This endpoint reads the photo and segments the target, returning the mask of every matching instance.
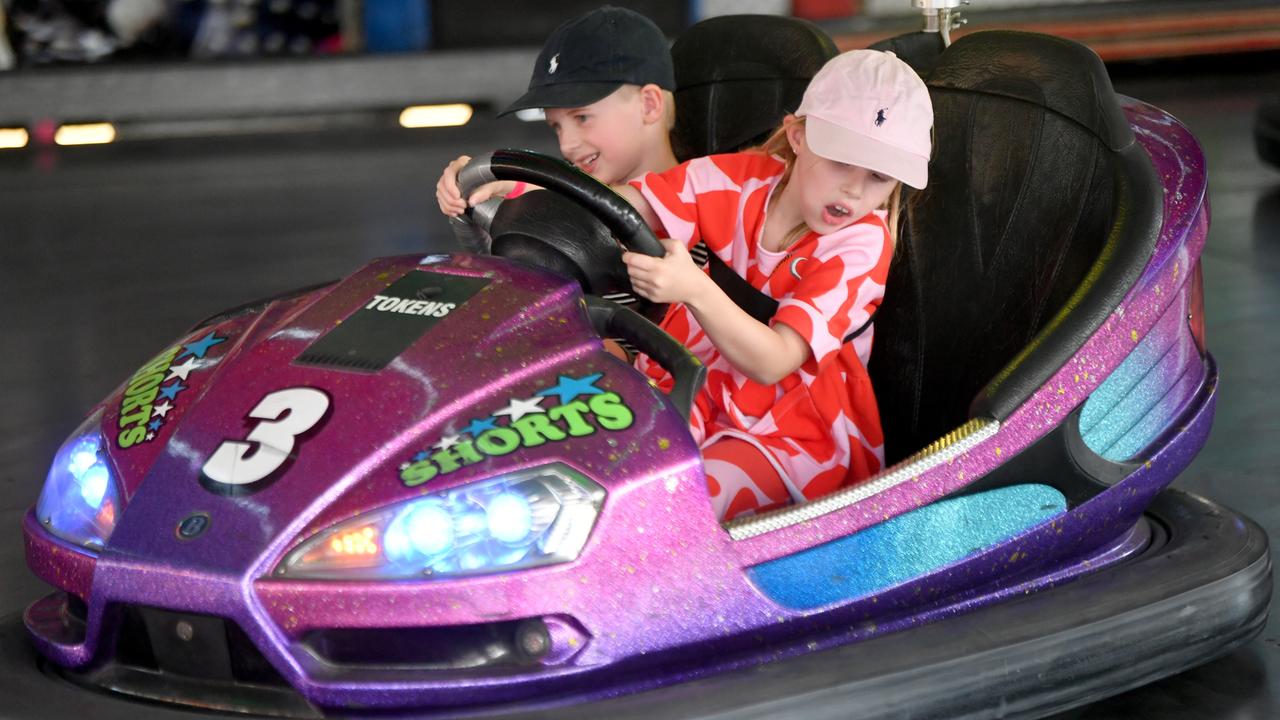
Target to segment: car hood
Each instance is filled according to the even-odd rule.
[[[329,288],[251,308],[197,329],[150,360],[106,401],[102,428],[127,501],[106,552],[152,559],[213,574],[267,574],[281,555],[318,530],[356,515],[429,492],[515,469],[562,461],[598,480],[610,492],[661,473],[662,465],[698,457],[680,415],[636,372],[607,353],[589,325],[577,285],[558,276],[495,258],[460,255],[379,259]],[[550,419],[541,432],[519,419],[533,413]],[[197,538],[183,522],[201,515]],[[457,452],[461,443],[473,443],[461,461]]]

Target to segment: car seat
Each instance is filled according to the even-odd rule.
[[[900,237],[876,323],[876,335],[869,368],[877,395],[890,465],[975,417],[1005,418],[1058,370],[1114,309],[1141,272],[1154,247],[1161,224],[1161,187],[1147,156],[1137,144],[1100,59],[1088,48],[1068,40],[1027,32],[987,31],[963,36],[941,54],[927,80],[934,105],[934,151],[927,188],[908,197]]]
[[[672,133],[673,148],[679,160],[742,149],[762,142],[779,125],[786,114],[797,109],[809,81],[821,66],[838,52],[834,42],[820,27],[801,19],[768,15],[731,15],[706,19],[692,26],[677,39],[671,49],[676,81],[676,121]]]

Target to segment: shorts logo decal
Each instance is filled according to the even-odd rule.
[[[510,397],[507,404],[486,417],[472,420],[456,434],[450,434],[412,456],[411,461],[400,465],[400,478],[405,486],[414,487],[489,457],[502,456],[520,449],[592,435],[601,430],[615,432],[630,428],[634,421],[634,414],[619,395],[595,386],[604,374],[596,373],[578,377],[559,375],[556,383],[526,398]]]
[[[121,399],[118,422],[120,430],[116,439],[117,446],[124,449],[155,439],[168,419],[169,413],[179,405],[179,395],[190,388],[190,373],[212,367],[217,361],[208,356],[211,350],[228,339],[210,331],[204,337],[189,343],[174,346],[154,358],[131,378]]]

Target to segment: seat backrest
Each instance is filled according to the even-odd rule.
[[[672,134],[673,148],[679,160],[734,151],[762,142],[799,103],[811,77],[838,51],[830,37],[813,23],[795,18],[765,15],[733,15],[710,18],[697,23],[682,34],[671,47],[676,83],[676,122]]]
[[[916,31],[884,39],[869,46],[870,49],[892,52],[916,71],[920,76],[928,78],[941,55],[946,48],[941,34],[936,32]]]
[[[879,313],[870,367],[886,438],[886,460],[892,464],[979,414],[1002,416],[1037,389],[1103,321],[1141,270],[1154,245],[1160,222],[1159,182],[1134,138],[1100,59],[1085,46],[1054,37],[1013,31],[986,31],[961,37],[941,55],[927,79],[935,110],[935,142],[928,187],[907,199],[902,232]]]

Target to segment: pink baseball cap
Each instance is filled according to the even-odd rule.
[[[873,50],[854,50],[837,55],[825,64],[811,80],[796,115],[806,117],[806,142],[812,151],[822,157],[863,167],[891,177],[917,189],[927,185],[933,118],[932,102],[925,84],[912,68],[892,53]]]

